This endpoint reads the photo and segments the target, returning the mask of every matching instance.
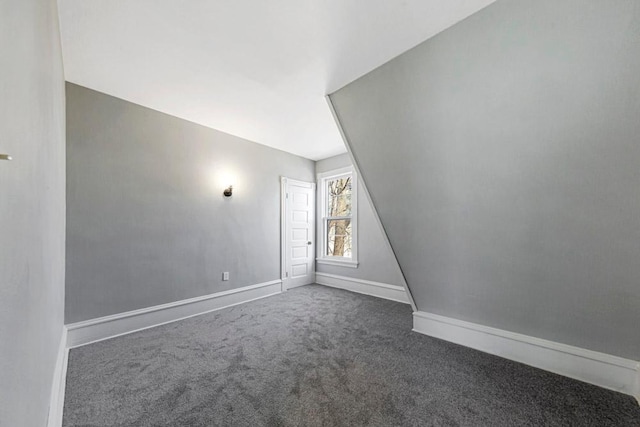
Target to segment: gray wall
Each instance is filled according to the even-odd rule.
[[[280,275],[280,175],[307,181],[314,180],[314,162],[204,127],[72,84],[67,84],[67,243],[66,322],[70,323],[279,279]],[[235,169],[234,196],[226,200],[221,193],[226,184],[217,182],[216,174],[228,168]],[[230,271],[230,281],[222,281],[222,271]]]
[[[9,1],[1,0],[0,5],[0,136],[0,153],[9,153],[15,158],[12,162],[0,161],[0,426],[42,426],[46,425],[54,369],[63,327],[64,295],[65,157],[64,84],[56,0],[33,0]]]
[[[374,215],[373,209],[363,189],[363,182],[359,181],[360,187],[357,194],[358,218],[358,268],[353,268],[322,264],[317,264],[316,271],[320,273],[326,273],[402,286],[403,282],[400,270],[396,260],[388,246]],[[347,153],[316,162],[316,174],[353,165]]]
[[[362,173],[420,310],[634,359],[640,359],[640,153],[640,3],[634,0],[596,1],[573,0],[509,1],[497,2],[342,89],[331,96]]]

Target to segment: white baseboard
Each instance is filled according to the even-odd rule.
[[[316,272],[316,283],[328,286],[347,290],[368,295],[408,304],[410,303],[405,289],[401,286],[393,285],[348,277],[344,276]]]
[[[529,365],[575,379],[636,397],[640,403],[640,362],[537,338],[429,313],[417,311],[413,315],[415,332],[438,338]]]
[[[66,382],[66,377],[68,357],[67,338],[67,328],[63,326],[54,373],[50,401],[47,427],[61,427],[63,420],[63,412],[65,392]]]
[[[272,281],[208,295],[108,316],[75,323],[67,325],[68,333],[67,346],[71,348],[153,327],[202,314],[239,304],[281,293],[282,289],[282,280]]]

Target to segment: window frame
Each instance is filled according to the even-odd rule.
[[[318,211],[316,224],[318,237],[317,254],[316,263],[321,264],[334,265],[346,267],[357,268],[358,264],[358,229],[357,224],[358,212],[357,203],[358,181],[356,172],[352,166],[350,166],[317,174],[317,182],[318,200],[317,207]],[[328,195],[328,181],[343,177],[351,175],[351,253],[351,257],[332,256],[326,254],[327,246],[327,225],[329,219],[327,215]]]

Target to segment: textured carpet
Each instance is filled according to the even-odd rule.
[[[64,426],[384,426],[640,426],[640,408],[633,398],[412,332],[411,308],[406,305],[313,284],[246,304],[75,349],[70,352],[64,413]]]

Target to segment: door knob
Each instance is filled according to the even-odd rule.
[[[309,240],[307,244],[310,245],[313,243],[310,241]]]

